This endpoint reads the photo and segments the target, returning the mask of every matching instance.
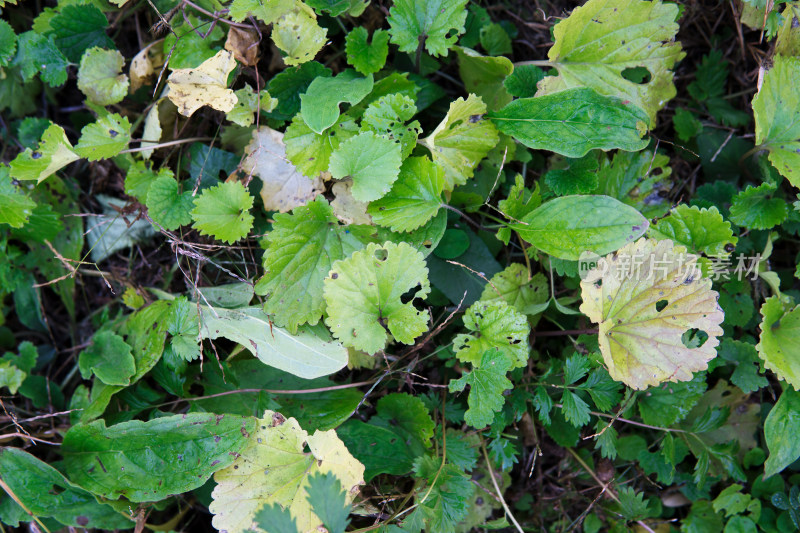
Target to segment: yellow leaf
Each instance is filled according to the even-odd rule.
[[[333,184],[331,191],[335,197],[330,204],[334,214],[339,220],[347,224],[358,224],[373,225],[372,218],[367,212],[368,203],[358,201],[352,196],[353,179],[346,179]]]
[[[273,211],[288,212],[295,208],[306,204],[322,192],[324,188],[320,177],[310,179],[301,174],[296,168],[286,157],[283,134],[263,125],[259,130],[253,132],[253,138],[245,149],[246,157],[242,164],[243,170],[249,174],[253,174],[261,178],[263,183],[260,193],[266,210]]]
[[[233,91],[227,88],[227,77],[237,65],[232,53],[226,50],[220,50],[216,55],[205,61],[196,68],[174,70],[168,79],[169,92],[168,97],[177,107],[181,114],[188,117],[205,105],[226,113],[230,111],[236,103],[237,99]]]
[[[213,515],[212,524],[217,530],[229,533],[242,533],[251,529],[261,532],[254,522],[255,514],[266,504],[278,504],[288,509],[295,519],[300,533],[323,531],[320,520],[313,512],[307,499],[308,476],[318,472],[334,474],[347,492],[347,501],[351,502],[363,480],[364,466],[353,457],[333,430],[317,431],[311,436],[301,428],[294,418],[285,419],[281,414],[267,410],[259,421],[256,430],[250,437],[251,441],[230,466],[215,473],[214,478],[217,484],[212,493],[213,501],[209,507]]]
[[[597,266],[589,272],[581,283],[582,299],[580,310],[599,326],[599,345],[611,377],[635,389],[641,389],[666,381],[687,381],[692,379],[692,373],[706,369],[708,361],[715,357],[724,314],[717,302],[718,294],[711,289],[712,281],[703,278],[697,265],[697,256],[687,253],[683,247],[675,247],[671,240],[640,239],[598,260]],[[709,337],[697,347],[699,340],[685,342],[681,339],[686,331],[703,331]]]
[[[155,70],[161,68],[164,62],[163,51],[163,39],[159,39],[148,44],[137,53],[131,61],[129,69],[130,85],[130,92],[133,93],[146,83],[149,82],[151,77],[155,74]]]

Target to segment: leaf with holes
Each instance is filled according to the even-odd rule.
[[[128,147],[131,137],[131,125],[127,118],[115,113],[99,117],[97,121],[84,127],[81,131],[81,136],[78,143],[75,147],[75,153],[92,161],[114,157]]]
[[[397,45],[402,52],[415,53],[419,47],[423,46],[428,53],[434,56],[444,56],[456,41],[459,34],[463,32],[467,14],[465,7],[468,0],[397,0],[390,9],[388,21],[390,25],[389,31],[393,44]]]
[[[230,533],[242,533],[254,529],[259,533],[263,531],[255,522],[257,511],[264,506],[276,504],[287,510],[295,520],[298,530],[302,532],[317,531],[322,524],[322,517],[317,516],[309,502],[309,476],[319,473],[335,476],[346,492],[346,503],[351,503],[363,481],[364,467],[350,454],[334,430],[316,431],[312,436],[303,430],[294,418],[287,419],[279,413],[266,411],[249,437],[248,444],[234,460],[233,464],[213,475],[217,484],[212,493],[212,502],[209,509],[213,515],[212,523],[218,530]]]
[[[486,107],[480,97],[470,94],[466,100],[460,98],[450,104],[449,110],[445,118],[430,135],[420,142],[429,149],[434,162],[445,168],[445,191],[452,191],[456,185],[463,185],[473,174],[475,168],[497,143],[499,139],[497,131],[492,123],[485,119]]]
[[[10,163],[10,173],[12,178],[19,180],[36,180],[40,183],[54,173],[70,163],[79,159],[78,155],[73,152],[73,148],[66,136],[64,129],[55,124],[51,124],[43,133],[38,147],[35,151],[28,147]]]
[[[237,102],[237,98],[232,90],[227,88],[228,77],[237,65],[232,53],[221,49],[218,53],[195,68],[180,69],[174,70],[167,80],[169,89],[168,97],[178,108],[179,113],[187,117],[206,105],[226,113],[231,111]]]
[[[428,272],[423,256],[406,243],[387,242],[382,245],[371,243],[363,250],[355,252],[348,258],[334,263],[328,276],[324,281],[324,298],[328,305],[326,323],[338,339],[345,345],[373,354],[384,348],[389,340],[393,339],[406,344],[412,344],[416,338],[428,329],[429,314],[427,310],[419,311],[414,306],[414,300],[425,298],[430,291]],[[411,290],[410,298],[405,296]]]
[[[526,366],[529,354],[528,338],[530,331],[526,317],[504,301],[478,301],[468,308],[463,318],[465,327],[473,333],[457,335],[453,342],[453,347],[459,360],[473,364],[477,366],[488,349],[496,349],[503,353],[511,362],[511,368]]]
[[[581,282],[582,303],[579,309],[599,326],[599,346],[611,377],[635,389],[641,389],[667,381],[687,381],[692,379],[693,373],[707,368],[707,362],[716,356],[717,336],[722,334],[721,324],[724,315],[717,302],[717,293],[711,289],[711,280],[702,277],[696,264],[698,257],[686,253],[683,247],[674,247],[671,240],[640,239],[601,259]],[[699,346],[689,348],[681,337],[688,331],[702,332],[708,338]]]
[[[644,110],[648,114],[650,126],[654,126],[656,113],[677,93],[672,81],[674,65],[684,57],[680,44],[673,41],[678,29],[677,19],[679,11],[678,5],[657,0],[646,2],[635,0],[590,0],[556,25],[553,30],[554,44],[548,52],[548,59],[558,71],[558,76],[546,76],[538,85],[538,95],[548,95],[576,87],[588,87],[603,95],[616,96]],[[646,68],[651,79],[645,83],[636,83],[625,78],[628,71],[640,67]]]

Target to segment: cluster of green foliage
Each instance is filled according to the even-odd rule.
[[[800,195],[800,2],[752,0],[721,5],[698,45],[698,6],[657,0],[589,0],[578,6],[547,1],[548,24],[525,2],[315,0],[61,0],[48,4],[0,0],[0,349],[0,399],[5,429],[0,436],[0,528],[18,528],[170,531],[451,533],[478,530],[533,531],[781,532],[800,529]]]

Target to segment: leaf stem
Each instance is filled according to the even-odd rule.
[[[123,150],[119,152],[121,154],[138,152],[146,150],[153,150],[166,147],[195,142],[206,142],[214,139],[210,137],[193,137],[191,138],[181,139],[145,146],[141,146],[137,148],[131,148]],[[139,143],[155,143],[152,141],[141,139]]]
[[[489,459],[484,440],[481,435],[481,448],[489,475],[490,479],[501,504],[506,514],[506,515],[513,524],[519,533],[524,533],[524,531],[513,515],[504,498],[501,490],[495,478],[494,471],[491,461]]]
[[[527,61],[522,61],[513,63],[514,67],[530,65],[540,67],[555,67],[555,63],[547,60],[529,60]]]

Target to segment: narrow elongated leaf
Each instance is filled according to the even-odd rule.
[[[260,308],[226,309],[201,306],[201,324],[200,333],[202,338],[214,339],[221,337],[237,342],[249,350],[264,363],[295,375],[309,379],[332,374],[346,365],[348,360],[346,349],[340,344],[330,339],[323,327],[300,327],[296,335],[292,335],[287,331],[271,323],[268,315]]]
[[[589,251],[599,255],[614,251],[644,234],[650,223],[635,209],[607,196],[586,196],[576,195],[558,198],[547,202],[523,218],[522,223],[511,225],[524,240],[532,244],[546,253],[562,259],[578,260],[582,252]]]
[[[61,450],[64,456],[64,466],[71,480],[94,493],[110,499],[116,499],[123,496],[134,502],[160,500],[172,494],[179,494],[201,486],[214,472],[229,465],[248,442],[247,436],[254,432],[256,419],[249,417],[203,413],[193,413],[153,419],[147,422],[137,421],[126,422],[109,427],[101,420],[92,423],[73,426],[65,435]]]
[[[765,463],[764,479],[782,471],[800,457],[800,440],[796,437],[800,431],[800,393],[787,386],[767,417],[764,424],[764,435],[770,453]]]
[[[110,506],[99,503],[93,494],[74,485],[54,468],[26,452],[15,448],[8,447],[0,449],[0,477],[29,511],[38,517],[50,517],[67,526],[103,529],[127,529],[133,527],[133,522],[127,519]],[[6,524],[8,517],[0,512],[0,516]],[[23,516],[28,517],[21,508]]]
[[[646,147],[649,140],[641,138],[647,132],[648,116],[643,110],[630,103],[615,97],[602,96],[589,88],[576,88],[549,95],[532,98],[519,98],[499,111],[488,113],[489,117],[500,132],[510,135],[530,148],[549,150],[571,158],[581,157],[592,149],[638,151]]]

